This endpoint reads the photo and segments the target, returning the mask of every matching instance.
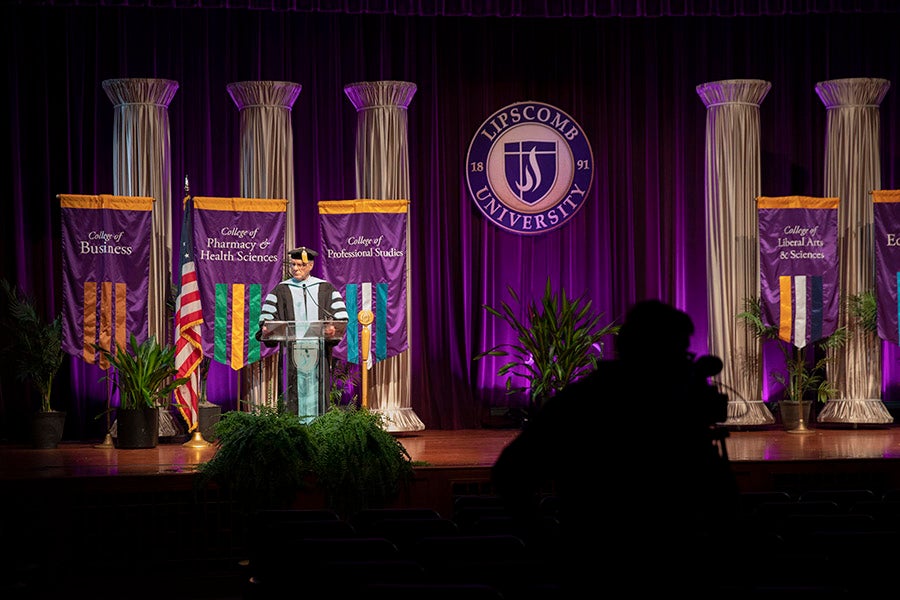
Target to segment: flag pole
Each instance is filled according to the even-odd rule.
[[[211,446],[211,443],[204,439],[202,432],[199,426],[199,404],[196,411],[197,415],[197,422],[194,429],[193,434],[190,440],[181,445],[184,447],[191,448],[205,448]],[[184,192],[186,199],[190,193],[189,178],[186,173],[184,181]],[[191,210],[186,204],[184,208],[186,210]],[[199,382],[199,375],[198,378],[198,387],[203,384]],[[179,278],[181,275],[179,272]]]
[[[111,432],[112,426],[110,416],[111,408],[112,384],[108,377],[106,383],[107,404],[106,417],[106,433],[104,439],[101,443],[94,445],[95,448],[105,449],[114,448],[114,444]]]

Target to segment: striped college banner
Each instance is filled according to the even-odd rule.
[[[389,289],[389,284],[368,282],[360,284],[347,284],[345,291],[347,309],[349,320],[345,336],[348,362],[358,363],[362,360],[360,344],[361,326],[358,319],[359,312],[363,310],[371,311],[374,315],[372,336],[375,342],[371,352],[370,360],[377,362],[387,358],[387,324]],[[373,306],[373,286],[375,290],[375,301]]]
[[[350,319],[345,337],[334,349],[334,355],[355,363],[359,362],[361,328],[358,321],[359,310],[371,310],[375,315],[371,326],[372,354],[376,362],[402,353],[408,348],[407,325],[407,247],[406,240],[408,200],[376,200],[362,199],[338,201],[320,201],[319,206],[322,254],[319,258],[325,279],[332,283],[343,295]]]
[[[836,330],[839,313],[839,280],[837,237],[837,215],[838,199],[795,196],[758,198],[760,253],[760,284],[764,323],[778,328],[779,338],[800,348],[829,336]]]
[[[822,338],[824,316],[823,311],[823,278],[819,276],[780,276],[779,281],[779,338],[785,341],[792,342],[799,347],[804,346],[807,340],[818,340]]]
[[[277,352],[277,348],[266,348],[255,338],[264,297],[282,278],[284,271],[284,239],[287,200],[278,199],[220,198],[194,197],[194,227],[195,257],[204,316],[203,353],[214,360],[238,370],[264,356]]]
[[[63,310],[63,350],[103,369],[109,366],[95,346],[112,351],[118,346],[124,346],[132,333],[140,344],[147,339],[148,331],[148,301],[153,198],[103,195],[78,195],[64,194],[59,196],[61,208],[62,242]]]
[[[900,344],[900,300],[898,300],[898,289],[900,289],[900,190],[877,190],[872,192],[874,215],[874,239],[876,268],[875,289],[877,309],[877,325],[879,337],[895,344]]]

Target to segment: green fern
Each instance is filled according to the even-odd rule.
[[[316,481],[325,494],[328,505],[340,513],[347,515],[365,508],[381,506],[395,497],[412,478],[413,469],[409,454],[403,445],[384,428],[383,415],[352,404],[345,407],[333,406],[325,413],[314,419],[309,426],[317,452],[314,458],[314,469]]]
[[[215,481],[246,509],[290,507],[297,493],[308,486],[316,449],[308,428],[294,415],[280,413],[270,407],[262,407],[253,412],[235,411],[226,412],[214,426],[219,446],[213,459],[198,466],[198,482],[202,486]]]

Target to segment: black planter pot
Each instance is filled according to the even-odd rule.
[[[201,402],[198,408],[198,412],[199,420],[198,424],[200,432],[204,439],[208,442],[214,442],[217,438],[215,431],[216,424],[220,421],[221,415],[221,407],[211,403],[205,403]]]
[[[117,429],[116,447],[122,449],[154,448],[158,446],[159,434],[159,408],[148,408],[126,409],[119,408],[116,413],[117,419],[116,429]]]
[[[31,425],[31,438],[33,447],[39,449],[56,449],[63,435],[66,413],[62,411],[51,411],[49,412],[37,412],[32,416]]]

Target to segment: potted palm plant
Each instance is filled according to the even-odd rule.
[[[4,278],[0,283],[3,293],[4,309],[2,313],[2,354],[5,365],[12,369],[19,380],[30,384],[41,394],[37,411],[31,415],[31,441],[35,448],[56,448],[62,437],[66,413],[52,409],[51,403],[53,383],[63,360],[61,321],[59,316],[49,321],[41,318],[33,301]]]
[[[831,360],[828,355],[827,350],[840,347],[845,343],[847,334],[846,328],[839,328],[829,336],[813,344],[798,348],[779,339],[779,327],[766,324],[763,319],[761,297],[744,299],[744,310],[737,315],[758,339],[776,341],[784,359],[784,370],[772,370],[771,375],[774,381],[784,386],[784,394],[778,405],[784,427],[791,431],[804,431],[810,419],[810,412],[814,400],[823,403],[835,396],[838,391],[827,378],[827,367]],[[826,352],[817,354],[818,349]]]
[[[509,394],[523,393],[527,395],[526,417],[541,407],[544,402],[569,384],[579,379],[596,368],[599,360],[603,358],[603,340],[606,336],[618,334],[620,326],[614,323],[602,323],[603,313],[593,312],[591,300],[583,296],[570,298],[564,290],[558,293],[553,291],[549,276],[540,302],[532,301],[524,307],[524,317],[507,302],[501,302],[500,307],[482,306],[489,314],[506,322],[516,335],[516,342],[499,344],[475,356],[474,361],[489,357],[509,357],[497,370],[497,376],[507,376],[506,389]],[[519,296],[511,286],[506,286],[515,303],[520,304]],[[524,380],[525,385],[516,385],[513,379]]]
[[[177,387],[187,382],[189,378],[175,378],[177,371],[175,364],[175,346],[158,343],[153,335],[140,344],[132,333],[128,346],[117,345],[114,351],[96,346],[97,350],[106,357],[112,370],[104,379],[109,379],[120,394],[120,406],[116,409],[117,433],[116,447],[121,448],[149,448],[158,446],[159,422],[159,407],[168,405],[170,397]]]
[[[872,345],[877,345],[880,341],[878,337],[878,309],[875,291],[868,290],[848,297],[845,304],[845,309],[847,313],[847,324],[848,334],[859,331],[863,336],[871,338]],[[869,378],[881,371],[881,353],[867,354],[864,367]]]

